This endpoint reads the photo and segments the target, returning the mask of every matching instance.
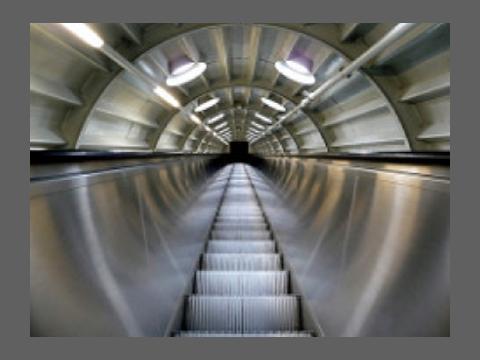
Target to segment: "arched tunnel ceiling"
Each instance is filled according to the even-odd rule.
[[[372,24],[350,23],[341,24],[88,24],[112,47],[144,73],[169,90],[182,103],[182,109],[176,109],[162,102],[143,81],[120,68],[100,52],[88,47],[56,24],[32,24],[30,43],[30,89],[31,93],[30,138],[31,148],[104,149],[138,149],[174,152],[219,152],[227,150],[224,144],[188,118],[196,105],[212,97],[221,98],[217,105],[197,115],[204,121],[220,113],[227,115],[218,123],[227,122],[225,137],[243,141],[253,126],[256,111],[274,120],[281,114],[262,104],[261,97],[269,97],[291,109],[309,92],[341,69],[389,31],[396,24]],[[319,153],[327,151],[353,152],[443,150],[449,150],[450,120],[449,24],[418,24],[414,30],[385,50],[361,72],[341,81],[300,112],[283,123],[279,129],[254,144],[253,150],[262,153]],[[300,85],[279,74],[274,65],[275,61],[287,58],[292,49],[299,49],[312,60],[315,83],[309,86]],[[207,70],[197,79],[180,87],[166,87],[165,81],[169,71],[168,62],[182,54],[207,63]]]

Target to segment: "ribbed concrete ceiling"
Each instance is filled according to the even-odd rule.
[[[216,125],[226,122],[225,139],[244,140],[253,127],[252,122],[263,123],[254,117],[257,112],[275,121],[280,114],[262,103],[261,98],[268,97],[290,109],[299,103],[308,91],[314,89],[367,49],[396,24],[349,24],[89,24],[111,47],[177,98],[182,105],[180,110],[170,106],[152,92],[152,88],[139,78],[121,69],[102,53],[84,44],[58,24],[31,24],[30,55],[31,95],[30,140],[31,148],[150,150],[169,152],[220,152],[226,150],[226,146],[201,126],[191,121],[189,115],[198,104],[214,97],[221,99],[217,105],[197,115],[203,122],[221,113],[226,115]],[[418,24],[414,30],[388,48],[361,71],[342,81],[283,124],[281,128],[252,145],[253,150],[264,154],[301,153],[319,153],[327,151],[358,152],[390,151],[449,150],[450,123],[449,24]],[[275,69],[274,62],[287,58],[294,49],[313,61],[314,85],[302,85],[286,78]],[[198,78],[180,87],[167,87],[166,82],[170,62],[182,55],[207,63],[207,70]]]

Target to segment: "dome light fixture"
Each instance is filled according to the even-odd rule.
[[[277,111],[281,112],[285,112],[286,110],[285,106],[270,99],[266,97],[262,97],[261,99],[262,103],[271,108]]]
[[[312,73],[313,65],[313,61],[302,53],[298,51],[293,51],[287,60],[275,61],[275,68],[283,75],[289,79],[298,83],[306,85],[311,85],[315,83],[315,78]]]
[[[104,40],[96,33],[85,23],[61,23],[65,28],[71,32],[76,36],[89,45],[95,48],[101,48],[104,44]]]
[[[215,97],[211,99],[198,105],[194,110],[194,112],[202,112],[216,105],[220,100],[220,98],[216,97]]]
[[[256,118],[268,124],[272,124],[274,122],[271,119],[263,115],[258,112],[256,112],[255,115]]]
[[[211,118],[207,120],[207,124],[209,124],[209,125],[214,123],[218,121],[224,117],[226,115],[223,113],[219,113],[221,114],[216,115]]]
[[[201,75],[207,68],[207,64],[203,62],[195,62],[186,56],[182,55],[169,62],[170,75],[167,77],[166,82],[168,86],[180,86],[193,80]]]

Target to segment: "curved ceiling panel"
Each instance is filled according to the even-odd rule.
[[[261,98],[268,98],[285,107],[287,112],[295,107],[313,90],[337,73],[390,30],[394,24],[296,24],[292,25],[234,24],[191,24],[187,26],[171,24],[89,24],[108,44],[112,50],[97,51],[81,43],[57,24],[31,24],[30,53],[31,95],[30,138],[31,148],[141,149],[168,152],[221,152],[227,149],[223,140],[253,140],[269,126],[268,121],[277,122],[283,113],[266,105]],[[310,154],[328,151],[359,152],[425,150],[449,150],[449,24],[420,24],[403,38],[390,46],[364,68],[339,82],[252,145],[254,151],[266,154],[301,153]],[[194,80],[177,87],[168,87],[165,82],[173,63],[184,56],[207,65],[206,71]],[[300,84],[280,74],[275,65],[276,61],[287,59],[298,53],[307,61],[315,80],[311,85]],[[180,108],[173,107],[154,94],[151,83],[144,82],[143,75],[169,91],[181,104]],[[196,106],[216,97],[219,103],[203,111],[195,112]],[[121,61],[132,63],[137,73],[120,69]],[[199,123],[192,120],[191,113],[218,133],[218,137]],[[211,125],[207,122],[221,113],[224,117]]]

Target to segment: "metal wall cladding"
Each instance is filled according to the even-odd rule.
[[[292,271],[292,281],[302,295],[315,327],[326,336],[449,336],[450,330],[449,276],[450,200],[449,168],[384,164],[367,166],[345,161],[324,161],[312,159],[271,158],[253,180],[286,262]],[[257,178],[265,176],[271,180],[264,184]],[[267,184],[274,184],[275,191]]]
[[[208,164],[209,159],[192,158],[179,161],[161,161],[156,164],[113,170],[96,171],[87,175],[74,175],[63,178],[32,182],[30,198],[30,262],[31,336],[160,336],[169,334],[177,310],[183,303],[183,295],[191,282],[199,255],[202,250],[225,184],[225,179],[210,175],[212,170]]]

